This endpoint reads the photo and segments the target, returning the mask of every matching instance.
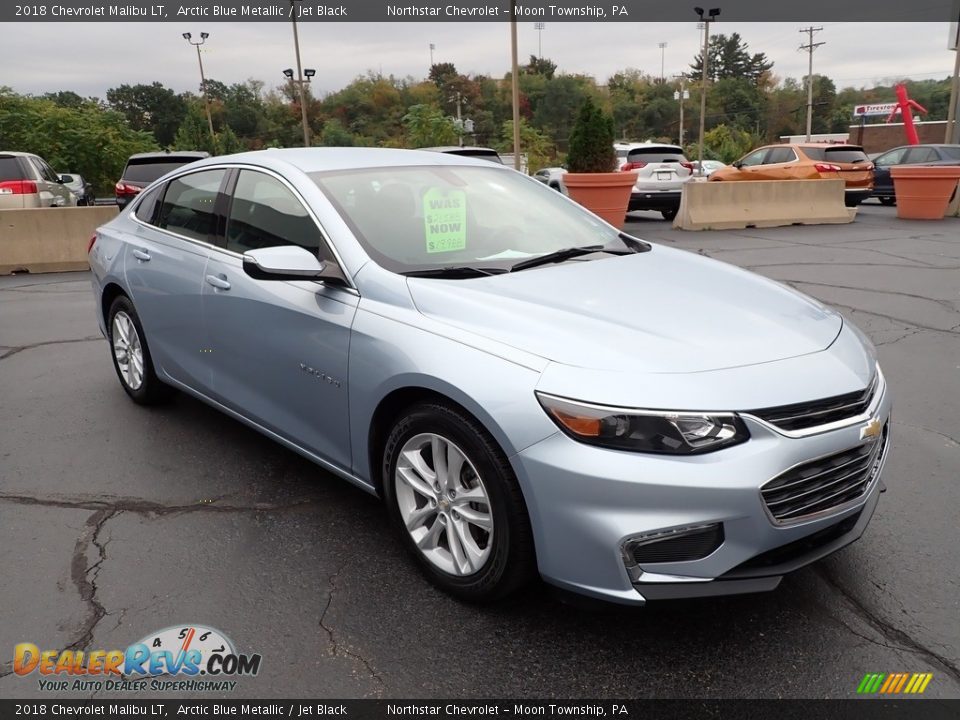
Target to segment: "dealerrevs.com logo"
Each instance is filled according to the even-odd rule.
[[[45,691],[157,691],[230,691],[237,685],[234,677],[258,675],[262,655],[237,653],[232,642],[222,633],[214,628],[194,624],[169,627],[148,635],[123,650],[62,651],[41,649],[33,643],[20,643],[14,647],[14,673],[20,676],[39,675],[38,688]]]

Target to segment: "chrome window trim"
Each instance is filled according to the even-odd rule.
[[[351,276],[347,273],[341,255],[314,211],[292,184],[284,177],[271,169],[244,163],[218,163],[199,168],[195,168],[176,174],[162,181],[166,183],[187,175],[210,170],[250,170],[267,174],[277,179],[290,190],[305,209],[320,231],[322,236],[348,283],[347,287],[341,288],[359,297],[359,292]],[[213,250],[242,260],[243,255],[207,242],[188,237],[143,221],[136,216],[136,209],[145,193],[153,187],[152,183],[140,192],[136,201],[130,204],[132,209],[129,215],[133,221],[145,227],[194,244],[209,250]],[[319,284],[325,284],[321,281],[315,281]]]
[[[748,412],[739,412],[740,417],[748,419],[779,435],[795,439],[800,439],[837,430],[870,420],[882,403],[886,393],[886,383],[885,378],[878,364],[876,370],[877,385],[870,403],[863,413],[851,417],[825,424],[797,430],[787,430],[779,427],[759,417]]]

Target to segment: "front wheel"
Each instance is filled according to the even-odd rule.
[[[383,493],[391,519],[425,575],[443,590],[469,601],[488,602],[501,598],[525,583],[534,574],[533,543],[526,507],[511,466],[493,439],[478,422],[454,406],[430,401],[409,408],[394,424],[385,446],[382,465]]]
[[[886,206],[892,206],[896,205],[896,199],[893,197],[880,197],[879,200],[881,205]]]
[[[671,208],[673,209],[662,210],[661,213],[664,219],[668,221],[674,220],[678,213],[678,208]]]
[[[154,370],[150,353],[139,317],[130,299],[122,295],[114,300],[108,313],[107,323],[114,367],[125,391],[137,404],[150,405],[164,401],[172,395],[173,389],[159,380]]]

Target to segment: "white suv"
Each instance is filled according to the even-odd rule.
[[[38,156],[30,153],[0,151],[0,209],[18,209],[77,206],[77,198],[53,170],[48,163]]]
[[[659,210],[665,219],[672,220],[678,212],[683,184],[690,180],[693,175],[693,166],[684,155],[681,147],[674,145],[655,143],[616,143],[615,147],[620,171],[637,171],[638,178],[631,195],[628,211],[641,210]]]

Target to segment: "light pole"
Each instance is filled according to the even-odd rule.
[[[304,86],[310,83],[312,78],[316,75],[316,70],[312,68],[306,68],[302,70],[303,77],[295,79],[293,69],[288,68],[283,71],[283,75],[287,78],[291,85],[295,85],[299,86],[299,95],[301,103],[301,113],[305,147],[309,147],[310,142],[309,137],[309,128],[305,100],[306,93]]]
[[[517,33],[516,5],[511,3],[511,19],[510,23],[511,39],[511,87],[513,134],[514,170],[521,170],[520,142],[519,88],[518,48]]]
[[[687,77],[682,74],[673,77],[680,80],[680,90],[674,93],[674,97],[679,100],[679,140],[678,144],[682,149],[684,138],[684,101],[689,96],[685,86]]]
[[[538,33],[538,58],[542,59],[542,32],[545,28],[545,22],[534,22],[534,28]]]
[[[665,84],[665,49],[669,43],[665,42],[661,42],[657,44],[661,51],[661,77],[660,75],[661,84]]]
[[[212,121],[210,106],[202,60],[200,46],[204,44],[209,37],[209,33],[205,32],[200,32],[200,40],[196,42],[192,40],[192,34],[188,32],[182,34],[183,38],[196,48],[201,78],[201,83],[204,96],[206,113],[211,142],[215,143],[215,136]]]
[[[315,76],[315,70],[310,71],[308,75],[308,79],[304,81],[304,73],[302,68],[297,23],[297,13],[295,9],[296,3],[302,0],[290,0],[291,4],[291,17],[293,30],[297,69],[297,84],[299,88],[299,92],[301,104],[301,110],[304,141],[304,147],[310,147],[310,139],[306,105],[306,97],[305,84],[309,82],[309,78]]]
[[[721,13],[720,8],[711,8],[707,13],[707,18],[704,17],[704,9],[700,7],[694,8],[704,26],[704,45],[702,55],[702,75],[701,102],[699,124],[698,157],[698,174],[703,177],[703,160],[705,129],[706,99],[708,78],[709,44],[710,23]]]
[[[434,43],[430,43],[429,45],[430,55],[430,67],[432,68],[434,64],[434,54],[433,54],[436,47]]]

